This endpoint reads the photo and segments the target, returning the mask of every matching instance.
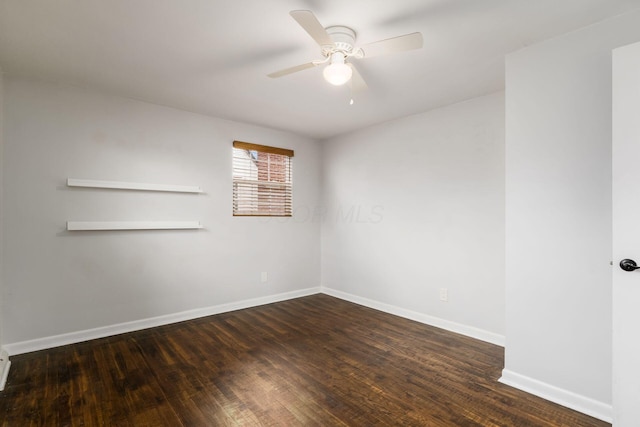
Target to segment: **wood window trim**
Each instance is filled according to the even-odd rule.
[[[259,151],[267,153],[282,155],[290,157],[294,157],[294,152],[293,150],[275,147],[256,144],[240,141],[233,141],[233,147],[252,151]]]

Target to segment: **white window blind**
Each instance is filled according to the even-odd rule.
[[[295,153],[291,150],[237,141],[233,141],[233,216],[292,216],[292,164],[291,159]]]

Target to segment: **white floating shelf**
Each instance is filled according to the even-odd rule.
[[[85,231],[108,230],[149,230],[172,229],[199,229],[203,228],[202,224],[198,221],[67,221],[67,231]]]
[[[176,192],[197,193],[201,193],[204,191],[198,186],[189,186],[175,185],[159,184],[139,183],[95,180],[67,178],[67,186],[72,187],[85,187],[96,188],[117,189],[132,190],[153,191]]]

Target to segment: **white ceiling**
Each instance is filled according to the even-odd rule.
[[[0,66],[7,75],[19,75],[93,88],[106,92],[238,121],[257,124],[322,139],[384,121],[424,111],[502,89],[504,85],[504,55],[528,45],[640,7],[640,0],[54,0],[0,0]],[[357,45],[417,31],[423,32],[424,49],[355,61],[370,89],[350,107],[348,87],[332,87],[322,79],[320,67],[276,79],[269,79],[265,74],[320,58],[319,47],[289,15],[289,10],[311,9],[324,26],[345,25],[357,31]]]

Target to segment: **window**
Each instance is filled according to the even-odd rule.
[[[260,145],[238,141],[233,141],[233,216],[292,216],[292,170],[291,159],[295,153],[291,150]]]

